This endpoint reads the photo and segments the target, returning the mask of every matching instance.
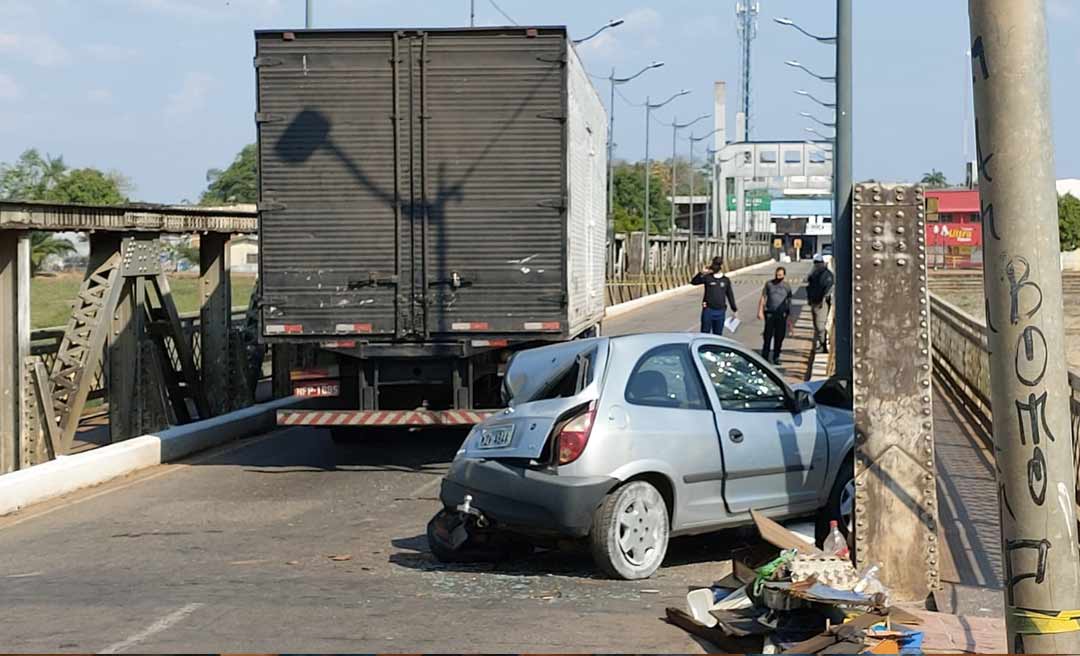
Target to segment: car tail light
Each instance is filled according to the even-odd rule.
[[[557,438],[558,450],[558,465],[567,465],[577,460],[582,454],[587,445],[595,419],[596,410],[594,402],[586,410],[566,423],[560,431]]]

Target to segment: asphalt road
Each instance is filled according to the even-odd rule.
[[[751,533],[735,532],[674,541],[664,568],[650,581],[630,583],[596,579],[587,554],[545,553],[516,564],[496,567],[445,567],[426,551],[425,524],[437,509],[437,485],[464,434],[420,431],[336,446],[322,430],[289,429],[246,440],[174,465],[167,465],[0,520],[0,651],[19,652],[430,652],[702,652],[693,638],[661,621],[665,606],[683,606],[688,586],[709,584],[727,574],[721,564],[737,549],[755,542]],[[697,327],[698,290],[609,322],[606,332],[686,331]],[[736,284],[742,318],[749,320],[739,334],[756,346],[761,331],[753,317],[764,274]]]

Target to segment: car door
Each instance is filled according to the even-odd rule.
[[[820,426],[814,408],[794,413],[792,402],[793,394],[771,367],[737,347],[717,341],[699,340],[693,346],[696,364],[700,367],[704,379],[711,382],[708,390],[722,447],[725,467],[724,496],[727,507],[733,513],[755,510],[783,512],[815,509],[818,504],[818,493],[826,475],[828,455],[826,434]]]
[[[628,378],[624,395],[626,412],[629,420],[623,433],[631,447],[629,462],[653,461],[665,463],[679,480],[674,481],[678,495],[675,529],[713,521],[725,515],[723,497],[723,461],[712,410],[707,400],[705,387],[692,357],[688,342],[658,346],[646,351],[637,361]]]

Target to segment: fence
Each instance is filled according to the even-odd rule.
[[[752,241],[744,245],[733,241],[727,244],[717,239],[692,239],[687,236],[650,236],[648,248],[644,249],[644,233],[617,234],[610,248],[606,299],[607,305],[615,305],[688,284],[691,278],[716,256],[723,255],[727,269],[734,270],[771,259],[771,243],[764,241]],[[647,273],[643,272],[642,265],[646,256],[648,260]]]
[[[989,354],[985,325],[973,317],[933,293],[931,299],[931,327],[933,348],[936,371],[947,384],[955,390],[968,405],[974,419],[980,422],[987,435],[991,433],[992,419]],[[1073,437],[1080,435],[1080,373],[1069,372]]]
[[[31,360],[40,362],[51,372],[66,329],[62,326],[34,330],[31,334]],[[181,324],[186,338],[193,351],[196,368],[201,369],[202,358],[200,324],[200,312],[181,314]],[[232,330],[233,338],[238,340],[251,352],[254,335],[247,336],[253,326],[249,326],[248,307],[237,306],[232,309]],[[107,399],[107,382],[104,372],[107,368],[108,354],[106,350],[104,365],[96,373],[88,398],[91,402]],[[174,368],[179,368],[179,357],[175,347],[170,342],[169,353]],[[96,416],[102,414],[101,408],[93,404],[84,417]],[[268,375],[265,365],[257,380],[267,379]],[[256,357],[262,357],[265,362],[270,362],[260,348]]]

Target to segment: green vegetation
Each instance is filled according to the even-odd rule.
[[[31,320],[33,329],[66,325],[71,315],[71,305],[78,293],[82,280],[81,276],[73,274],[63,274],[55,276],[43,276],[33,279],[31,283]],[[169,277],[174,299],[181,314],[199,310],[198,277],[194,275],[177,274]],[[234,274],[232,278],[232,297],[234,306],[246,306],[255,282],[255,276]]]
[[[1080,247],[1080,200],[1070,194],[1059,197],[1058,203],[1059,229],[1062,251],[1066,252],[1075,250]]]
[[[244,147],[226,170],[210,169],[207,173],[208,188],[203,194],[200,201],[201,205],[215,205],[245,203],[256,203],[258,196],[257,149],[255,143]]]
[[[949,185],[948,181],[944,173],[936,169],[932,169],[930,173],[925,173],[920,183],[931,189],[936,189],[947,188]]]

